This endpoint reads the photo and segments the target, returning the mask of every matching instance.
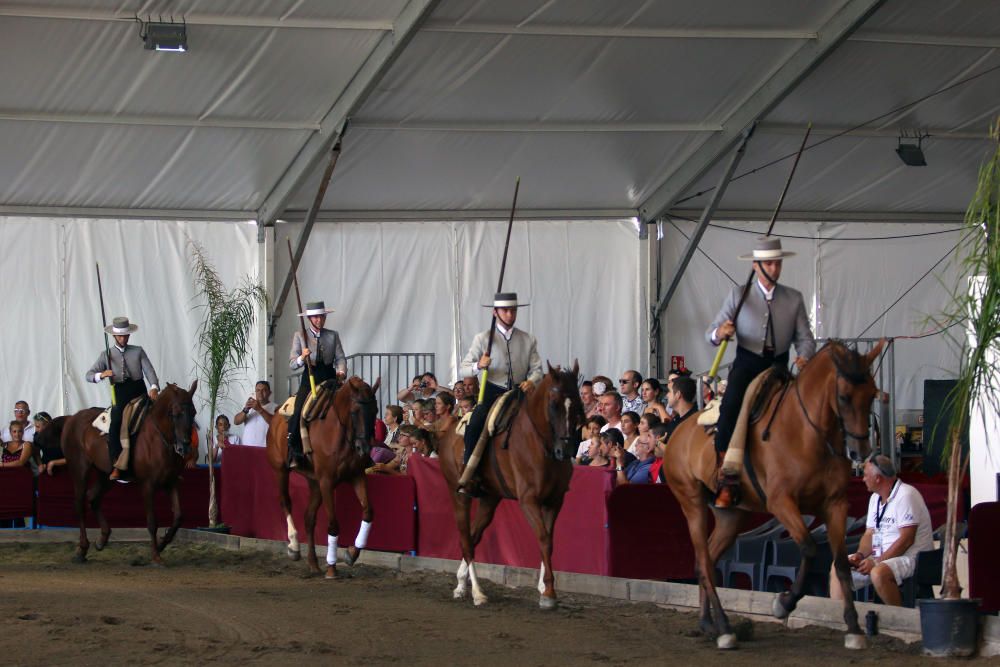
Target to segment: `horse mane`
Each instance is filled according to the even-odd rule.
[[[866,357],[855,349],[838,339],[832,339],[824,345],[824,349],[829,348],[833,362],[838,372],[851,383],[856,385],[865,383],[871,376]]]

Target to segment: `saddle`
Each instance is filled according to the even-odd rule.
[[[484,429],[484,434],[488,437],[507,431],[513,419],[519,411],[525,394],[519,387],[505,393],[491,406]]]
[[[127,404],[123,410],[122,421],[122,442],[129,442],[138,432],[143,420],[151,407],[152,403],[147,396],[143,395],[134,399]],[[111,420],[111,408],[109,407],[100,413],[91,424],[95,428],[103,435],[109,434]]]
[[[300,416],[299,427],[302,440],[303,452],[308,455],[312,453],[308,432],[308,427],[311,422],[325,417],[332,405],[334,396],[341,385],[339,380],[331,378],[317,385],[315,395],[311,391],[303,404]],[[294,414],[295,395],[288,398],[278,410],[278,414],[288,419]]]

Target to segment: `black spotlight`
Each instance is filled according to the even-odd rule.
[[[925,134],[908,137],[904,134],[900,136],[896,152],[902,161],[908,166],[926,166],[927,164],[922,148],[922,140],[930,135]],[[916,139],[918,143],[903,143],[903,139]]]
[[[137,16],[136,20],[140,23],[140,36],[144,42],[144,49],[151,50],[173,52],[186,52],[188,48],[186,26],[186,21],[174,22],[172,16],[170,21],[164,22],[161,16],[159,21],[155,22],[148,20],[144,24]]]

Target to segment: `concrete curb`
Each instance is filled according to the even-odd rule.
[[[696,585],[648,580],[636,580],[568,572],[556,572],[558,591],[566,593],[584,594],[631,602],[647,602],[684,611],[697,611],[699,607],[699,591]],[[728,613],[745,616],[757,621],[784,622],[793,628],[816,625],[844,631],[843,604],[826,598],[804,597],[786,621],[775,619],[772,614],[773,593],[719,588],[720,598]],[[401,572],[437,572],[455,576],[459,561],[365,550],[359,559],[360,563]],[[873,610],[879,615],[879,632],[910,642],[921,641],[919,610],[893,607],[870,603],[855,603],[858,613],[862,620],[868,611]],[[177,535],[177,541],[213,544],[229,550],[261,551],[284,554],[285,542],[211,533],[181,528]],[[538,569],[477,562],[477,575],[483,579],[514,588],[526,587],[535,588],[538,578]],[[1000,655],[1000,618],[986,615],[983,619],[979,657]],[[75,540],[75,531],[40,531],[45,533],[72,533],[71,539],[64,536],[47,541]],[[128,531],[116,531],[115,536],[125,540]],[[145,531],[134,530],[142,539],[146,539]],[[14,531],[34,534],[39,531]],[[300,547],[305,554],[307,544]]]

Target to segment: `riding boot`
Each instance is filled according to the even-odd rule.
[[[290,427],[287,439],[288,448],[288,463],[290,468],[296,468],[301,466],[305,466],[305,458],[303,452],[300,433],[297,426],[293,429]]]
[[[717,494],[714,503],[714,507],[720,509],[727,509],[738,505],[740,501],[740,478],[738,474],[727,473],[723,469],[723,464],[724,452],[717,452],[717,466],[718,470],[717,485]]]

